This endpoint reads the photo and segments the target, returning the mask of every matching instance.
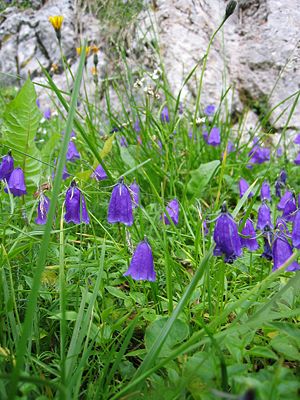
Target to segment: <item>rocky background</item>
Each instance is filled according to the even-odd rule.
[[[5,8],[0,17],[0,86],[20,84],[18,77],[25,79],[29,73],[34,81],[40,83],[44,81],[41,70],[40,64],[53,74],[53,78],[61,88],[65,88],[66,84],[60,59],[60,52],[54,31],[48,20],[49,15],[64,15],[62,31],[62,49],[74,73],[78,62],[76,51],[81,39],[86,38],[89,44],[96,44],[99,48],[99,66],[100,80],[106,76],[112,76],[119,61],[117,45],[125,46],[127,62],[133,72],[143,68],[151,72],[159,65],[159,58],[154,48],[158,40],[160,50],[160,54],[168,80],[176,96],[185,77],[205,53],[210,37],[222,19],[228,0],[157,0],[145,3],[130,24],[123,26],[121,19],[119,26],[110,26],[102,23],[93,13],[93,9],[87,1],[80,4],[75,0],[58,0],[31,1],[31,7],[24,9],[12,6]],[[237,116],[245,107],[250,110],[248,117],[250,125],[255,123],[260,116],[300,89],[300,49],[299,34],[300,0],[239,0],[237,9],[216,37],[211,50],[204,79],[204,88],[201,100],[203,105],[219,102],[222,94],[230,85],[234,91],[234,97],[230,91],[229,100],[233,98],[232,109]],[[273,112],[270,122],[276,132],[281,132],[287,120],[289,109],[285,111],[282,117],[278,117],[296,97],[290,99]],[[186,102],[193,101],[196,95],[196,77],[187,84],[183,94]],[[289,129],[298,130],[300,125],[300,109],[298,105],[289,124]],[[92,74],[87,72],[87,89],[93,95],[94,87]],[[90,71],[93,63],[89,56],[86,71]],[[40,97],[46,101],[45,91],[39,87]],[[123,1],[124,6],[131,7],[130,2]]]

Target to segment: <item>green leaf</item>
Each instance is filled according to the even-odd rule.
[[[136,164],[135,160],[130,153],[128,148],[123,146],[119,145],[120,151],[120,155],[124,163],[130,167],[130,168],[134,168]],[[137,146],[129,146],[134,149]]]
[[[186,339],[189,333],[189,328],[187,324],[183,321],[179,319],[176,319],[161,349],[160,356],[163,357],[168,356],[173,348],[180,343]],[[169,318],[165,317],[155,321],[151,324],[149,326],[146,331],[145,336],[145,341],[146,349],[149,351],[157,339],[160,335],[163,328],[168,320]]]
[[[199,168],[190,172],[191,178],[187,186],[187,192],[196,197],[199,197],[207,187],[208,184],[215,174],[220,164],[220,160],[215,160],[204,164],[200,164]]]
[[[34,140],[41,116],[40,112],[36,104],[36,94],[33,83],[28,79],[19,92],[15,99],[8,103],[4,112],[3,119],[3,143],[7,148],[12,150],[14,161],[15,159],[15,167],[19,166],[23,169],[27,186],[35,186],[39,183],[39,179],[41,171],[40,156],[39,150],[35,146]]]
[[[264,358],[277,360],[278,358],[276,354],[270,349],[268,347],[262,346],[254,346],[253,348],[248,351],[248,354],[256,357],[260,357]]]
[[[300,353],[297,348],[287,336],[278,336],[273,339],[272,339],[270,343],[274,350],[283,355],[286,359],[294,361],[300,361]]]

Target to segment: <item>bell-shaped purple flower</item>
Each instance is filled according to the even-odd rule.
[[[215,112],[215,106],[213,105],[208,105],[204,110],[204,114],[208,116],[212,116]]]
[[[119,139],[120,146],[123,147],[128,147],[128,143],[126,138],[125,136],[121,136]]]
[[[14,169],[11,174],[8,181],[7,185],[11,193],[15,196],[21,196],[26,194],[27,193],[26,188],[24,175],[23,170],[19,167],[15,169]],[[5,187],[5,191],[7,194],[8,190],[7,187]]]
[[[168,123],[170,122],[169,111],[167,106],[164,106],[161,113],[161,121],[164,123]]]
[[[279,147],[276,152],[277,157],[279,158],[283,155],[283,151],[281,147]]]
[[[267,224],[263,230],[264,249],[264,250],[261,256],[269,261],[270,261],[273,259],[272,250],[273,234],[270,227]]]
[[[51,110],[52,109],[48,108],[46,109],[45,109],[44,113],[44,117],[46,120],[50,120],[51,116]]]
[[[235,151],[236,151],[236,149],[234,143],[232,141],[228,141],[227,146],[227,154],[231,153]]]
[[[69,161],[73,162],[77,160],[78,159],[80,159],[80,155],[73,140],[70,140],[69,145],[68,143],[68,148],[66,156],[67,161]]]
[[[249,217],[246,221],[244,226],[241,232],[241,243],[242,247],[248,248],[250,251],[254,251],[258,249],[259,247],[256,237],[255,229],[254,228],[253,223]]]
[[[98,181],[105,180],[107,179],[107,175],[101,164],[99,164],[91,175],[91,178],[93,178],[97,180]]]
[[[221,213],[217,219],[213,235],[214,240],[216,244],[214,251],[214,255],[219,256],[225,254],[224,261],[228,263],[232,263],[238,257],[242,255],[242,250],[240,237],[238,233],[237,225],[232,217],[227,211],[226,205],[222,204]]]
[[[257,144],[255,144],[252,149],[249,153],[248,155],[250,156],[249,164],[261,164],[265,162],[270,160],[270,149],[268,148],[263,148],[261,147]]]
[[[287,174],[285,170],[281,170],[279,177],[279,178],[283,185],[286,185],[287,178]]]
[[[300,210],[298,210],[295,215],[294,222],[293,220],[292,238],[292,243],[295,248],[300,249]]]
[[[127,187],[123,182],[122,178],[119,183],[114,186],[108,208],[108,223],[116,223],[120,222],[130,227],[133,223],[133,211],[132,202],[129,189]]]
[[[137,133],[141,131],[140,125],[139,123],[139,119],[137,118],[135,122],[133,127],[135,131],[136,133],[137,131]]]
[[[263,203],[259,208],[258,212],[257,229],[263,231],[266,226],[269,226],[270,228],[274,228],[273,227],[271,220],[271,213],[270,209],[266,203]]]
[[[3,157],[0,166],[0,180],[4,180],[8,181],[11,174],[14,168],[14,160],[12,156],[10,150],[7,155]]]
[[[128,270],[124,274],[124,276],[131,276],[132,279],[137,280],[145,280],[153,282],[156,280],[156,274],[154,268],[153,256],[151,247],[146,239],[138,244],[134,253],[131,260]]]
[[[245,179],[241,178],[239,182],[239,186],[240,198],[242,198],[244,194],[245,194],[249,187],[249,185],[247,181]],[[248,196],[248,198],[253,197],[253,192],[250,192]]]
[[[280,267],[290,258],[293,253],[292,248],[290,244],[286,238],[281,234],[278,234],[275,239],[273,243],[272,249],[273,261],[274,259],[273,271],[277,270]],[[293,261],[286,269],[286,271],[295,271],[300,269],[300,265],[295,261]]]
[[[37,218],[35,219],[35,223],[41,225],[42,225],[46,224],[47,220],[47,215],[49,210],[50,204],[50,199],[46,196],[42,194],[39,201],[37,211]]]
[[[211,130],[207,140],[207,142],[209,145],[216,146],[220,145],[221,141],[220,134],[220,129],[217,127],[213,127]]]
[[[297,135],[294,140],[294,143],[299,145],[300,143],[300,134],[297,134]]]
[[[170,217],[173,222],[176,226],[178,224],[179,218],[179,204],[177,199],[173,199],[167,204],[166,209],[166,210],[169,215],[170,216],[169,217],[166,215],[168,214],[164,213],[164,221],[166,225],[170,225],[170,220],[168,219]]]
[[[281,211],[283,211],[288,200],[289,200],[293,197],[293,193],[290,191],[286,191],[284,195],[281,198],[277,205],[277,209]]]
[[[262,184],[260,194],[261,201],[271,201],[271,192],[269,184],[267,181],[264,181]]]
[[[286,220],[283,217],[279,216],[278,216],[276,220],[276,222],[275,229],[279,230],[281,232],[286,235],[290,235],[287,224]]]
[[[71,176],[70,175],[67,170],[66,165],[64,165],[63,169],[62,180],[66,180],[67,179]],[[55,169],[52,174],[52,180],[54,180],[55,179],[56,171]],[[56,166],[56,158],[54,161],[54,166]]]
[[[299,165],[300,165],[300,152],[299,152],[294,160],[294,164]]]
[[[134,208],[140,207],[139,206],[139,201],[140,190],[139,186],[136,182],[136,180],[134,180],[134,181],[129,187],[132,197],[132,203]]]
[[[285,204],[283,211],[282,217],[285,221],[289,222],[293,221],[295,216],[295,212],[297,209],[295,196],[290,197]]]
[[[79,224],[83,222],[88,225],[89,221],[89,218],[84,197],[80,190],[77,186],[75,181],[72,181],[70,186],[66,193],[65,204],[65,208],[66,212],[64,216],[66,223],[72,222],[75,224]]]

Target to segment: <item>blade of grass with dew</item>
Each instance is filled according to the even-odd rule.
[[[55,213],[55,209],[59,193],[62,180],[63,169],[67,152],[68,145],[71,135],[76,109],[77,103],[84,65],[85,53],[83,50],[80,60],[75,81],[67,120],[65,133],[60,151],[56,176],[54,182],[52,200],[51,202],[46,225],[37,262],[37,267],[35,271],[31,292],[30,292],[21,335],[17,345],[16,360],[16,364],[12,371],[8,393],[8,397],[10,400],[14,400],[17,392],[19,378],[24,362],[26,351],[27,342],[31,335],[32,329],[32,318],[36,310],[38,294],[40,286],[41,277],[45,267],[48,247],[50,240],[52,223]]]

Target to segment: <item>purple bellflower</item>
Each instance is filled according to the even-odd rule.
[[[137,181],[135,179],[132,184],[129,187],[132,197],[132,204],[134,208],[135,208],[139,207],[139,203],[140,191],[139,185],[135,182]]]
[[[214,251],[214,256],[220,256],[225,255],[224,260],[227,263],[233,263],[236,258],[242,255],[242,250],[240,237],[238,233],[237,225],[231,215],[227,212],[227,208],[224,203],[221,208],[221,214],[217,219],[213,235],[214,240],[216,244]]]
[[[0,180],[4,180],[8,181],[11,174],[14,168],[14,160],[12,156],[10,150],[7,155],[2,158],[2,161],[0,165]]]
[[[132,202],[129,189],[124,183],[122,177],[118,184],[114,186],[111,196],[110,202],[108,208],[108,222],[113,224],[120,222],[130,227],[133,223],[133,209]]]
[[[120,146],[123,147],[128,147],[128,143],[126,138],[125,136],[121,136],[119,139]]]
[[[300,152],[299,152],[294,160],[294,164],[299,165],[300,165]]]
[[[134,253],[131,260],[128,270],[124,274],[124,276],[131,276],[132,279],[137,280],[146,280],[152,282],[156,281],[156,274],[154,268],[154,266],[152,250],[146,238],[138,244]]]
[[[271,220],[271,213],[270,209],[266,203],[264,201],[261,206],[259,208],[258,212],[257,229],[263,231],[266,226],[269,226],[270,228],[274,228],[273,227]]]
[[[164,106],[161,113],[161,121],[164,123],[168,123],[170,122],[169,111],[167,106]]]
[[[273,259],[272,250],[273,234],[269,225],[266,225],[263,230],[264,249],[263,253],[260,256],[270,261]]]
[[[170,221],[169,218],[170,217],[174,224],[177,225],[179,220],[179,204],[177,199],[175,198],[168,203],[166,207],[166,210],[169,215],[169,217],[168,217],[166,213],[164,213],[164,221],[166,225],[170,225]]]
[[[69,178],[70,176],[70,175],[67,170],[66,166],[64,165],[63,169],[62,180],[65,180]],[[52,180],[54,180],[55,179],[56,171],[55,169],[52,174]],[[56,158],[54,161],[54,167],[56,164]]]
[[[249,160],[249,164],[261,164],[265,162],[270,160],[270,149],[268,148],[263,148],[261,147],[257,144],[256,143],[248,154],[250,158]]]
[[[107,179],[107,175],[101,164],[99,164],[91,175],[91,178],[93,178],[97,180],[98,181],[105,180]]]
[[[292,238],[292,243],[295,248],[300,249],[300,210],[298,210],[295,215],[294,222],[293,220]]]
[[[271,193],[269,183],[266,181],[265,180],[262,184],[260,194],[261,201],[271,201]]]
[[[37,211],[37,218],[35,219],[35,223],[41,225],[42,225],[46,224],[47,220],[47,216],[49,209],[50,205],[50,201],[48,197],[42,194],[39,201]]]
[[[220,134],[220,129],[217,127],[213,127],[211,130],[207,140],[207,144],[208,144],[215,147],[219,145],[220,145],[221,141]]]
[[[293,197],[293,193],[290,191],[286,191],[284,195],[281,198],[277,205],[277,209],[281,211],[283,211],[288,200],[289,200]]]
[[[8,188],[6,186],[4,190],[7,194],[8,190],[8,189],[15,196],[21,196],[26,194],[27,193],[26,188],[24,175],[23,170],[19,167],[12,171],[7,184]]]
[[[290,198],[289,198],[285,204],[283,211],[282,217],[285,221],[289,222],[293,221],[295,216],[295,212],[297,209],[295,196],[294,195]]]
[[[203,131],[202,136],[203,134],[203,138],[207,144],[208,142],[208,132],[207,131]]]
[[[283,189],[286,185],[287,178],[287,174],[285,170],[282,170],[279,175],[275,183],[275,193],[277,197],[281,198],[281,189]]]
[[[80,159],[80,155],[73,140],[70,140],[68,146],[68,148],[66,156],[67,161],[71,161],[72,162],[76,161],[76,159]]]
[[[46,120],[50,120],[51,118],[51,110],[52,109],[48,108],[46,109],[45,109],[44,113],[44,117]]]
[[[283,155],[283,151],[281,147],[279,147],[276,152],[277,157],[279,158]]]
[[[133,127],[135,132],[137,132],[137,133],[141,131],[140,125],[139,123],[139,119],[137,118],[135,122]]]
[[[65,208],[66,212],[64,216],[66,223],[72,222],[75,224],[79,224],[83,222],[88,225],[89,221],[89,218],[84,197],[80,190],[77,186],[75,181],[73,180],[69,188],[66,193],[65,204]]]
[[[294,140],[294,143],[299,145],[300,143],[300,134],[297,134],[297,135]]]
[[[215,106],[213,105],[209,105],[204,109],[204,113],[206,116],[210,116],[214,115],[215,111]]]
[[[256,251],[259,247],[256,237],[255,229],[254,228],[253,223],[249,217],[246,221],[244,226],[241,232],[241,243],[242,247],[247,248],[251,251]]]
[[[273,261],[274,259],[273,271],[277,270],[280,267],[290,258],[293,253],[292,248],[290,244],[286,238],[281,234],[277,234],[275,239],[273,243],[272,249]],[[295,261],[293,261],[286,269],[286,271],[295,271],[300,269],[300,265]]]
[[[285,235],[290,235],[287,224],[286,220],[283,217],[279,216],[278,216],[276,220],[275,230],[276,229],[278,230]]]
[[[249,185],[247,181],[245,179],[241,178],[239,182],[239,188],[240,198],[242,198],[244,194],[245,194],[249,187]],[[253,192],[251,192],[248,194],[248,198],[253,197]]]
[[[39,109],[40,109],[40,101],[38,97],[36,100],[36,104]]]

